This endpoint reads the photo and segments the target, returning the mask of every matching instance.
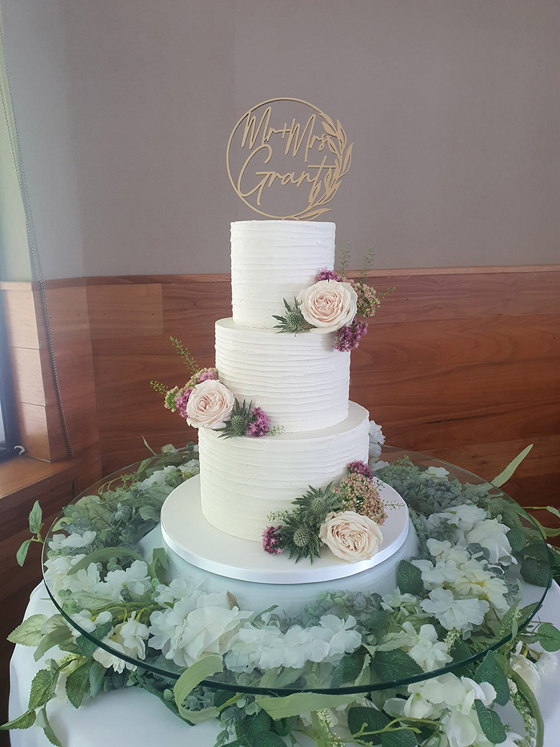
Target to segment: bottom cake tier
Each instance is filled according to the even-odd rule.
[[[270,524],[269,514],[289,509],[293,501],[311,486],[317,488],[328,485],[331,481],[341,479],[346,473],[346,465],[357,460],[367,461],[369,444],[368,433],[369,411],[350,401],[347,419],[339,424],[325,429],[308,432],[286,433],[259,438],[241,437],[227,439],[220,437],[218,432],[208,429],[199,429],[199,450],[202,511],[207,521],[221,531],[239,538],[261,542],[264,529]]]

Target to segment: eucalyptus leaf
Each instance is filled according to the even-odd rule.
[[[43,637],[42,627],[47,622],[48,618],[42,614],[35,614],[26,619],[8,635],[7,639],[12,643],[28,646],[37,646]]]
[[[497,654],[493,651],[489,651],[477,668],[474,677],[475,682],[480,683],[487,682],[493,686],[496,692],[496,703],[503,706],[509,701],[510,695],[507,677],[499,661]]]
[[[87,637],[83,635],[76,636],[76,643],[81,654],[86,657],[92,657],[95,652],[98,648],[98,642]]]
[[[7,730],[26,729],[32,727],[36,720],[36,715],[35,710],[31,709],[20,716],[0,726],[0,730]]]
[[[498,714],[494,711],[487,708],[478,698],[475,702],[475,707],[482,731],[486,737],[492,744],[497,745],[505,741],[507,735],[503,724]]]
[[[31,539],[26,539],[21,545],[18,550],[16,554],[16,561],[21,568],[24,565],[28,552],[30,545],[32,541]]]
[[[424,593],[424,587],[422,581],[422,577],[420,569],[415,566],[411,563],[405,560],[401,560],[397,569],[397,585],[402,594],[408,593],[418,597]]]
[[[538,641],[544,650],[548,652],[555,652],[560,650],[560,632],[552,623],[543,623],[539,625],[537,633],[538,637]]]

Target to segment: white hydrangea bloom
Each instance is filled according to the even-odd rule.
[[[439,668],[452,661],[452,657],[448,654],[448,645],[444,642],[438,642],[438,635],[436,630],[432,624],[423,624],[417,634],[410,622],[405,622],[402,627],[409,626],[414,630],[414,642],[407,652],[424,671],[430,671]]]
[[[548,676],[554,672],[558,664],[558,658],[556,653],[554,653],[543,651],[540,655],[536,665],[538,671],[541,676]]]
[[[225,661],[228,668],[236,672],[249,672],[256,668],[262,671],[282,666],[299,669],[303,667],[306,661],[338,663],[345,653],[350,653],[361,645],[361,634],[355,630],[356,620],[351,616],[344,620],[332,615],[325,615],[319,620],[319,625],[304,629],[298,625],[293,626],[285,633],[275,626],[268,626],[258,629],[250,625],[245,625],[231,641]]]
[[[136,485],[140,489],[145,489],[155,485],[161,486],[165,484],[167,475],[171,474],[177,471],[177,467],[173,464],[156,471],[150,476]]]
[[[122,600],[122,591],[126,588],[133,598],[139,598],[145,595],[151,586],[151,581],[148,575],[148,566],[144,561],[136,560],[125,570],[120,569],[107,573],[104,581],[99,583],[95,590],[100,595],[117,601]]]
[[[243,623],[249,620],[254,613],[241,610],[237,607],[232,607],[232,599],[227,592],[210,594],[198,593],[178,600],[169,610],[152,612],[149,631],[152,636],[149,643],[152,647],[161,650],[165,657],[172,660],[179,666],[189,666],[205,655],[214,654],[223,655],[228,648],[228,644]]]
[[[100,582],[100,578],[98,566],[94,563],[90,563],[86,569],[81,569],[75,573],[65,576],[61,582],[61,587],[75,593],[80,591],[95,592]]]
[[[78,625],[80,629],[88,633],[93,633],[97,627],[103,625],[112,620],[111,613],[107,611],[101,611],[95,618],[89,610],[83,610],[78,613],[71,615],[71,619]]]
[[[390,466],[390,463],[382,460],[378,460],[372,459],[369,464],[371,471],[374,472],[381,470],[383,468]],[[371,453],[371,449],[370,448],[370,457],[374,457]]]
[[[486,510],[470,504],[464,504],[462,505],[453,507],[434,515],[436,517],[440,517],[445,519],[452,525],[458,527],[462,532],[467,532],[473,529],[476,524],[486,520]]]
[[[481,625],[490,606],[486,600],[480,599],[457,599],[449,589],[435,588],[429,593],[429,598],[421,602],[422,609],[436,618],[444,628],[448,630],[457,629],[465,633],[470,631],[475,626]]]
[[[473,559],[464,564],[460,569],[460,574],[453,584],[453,589],[463,597],[467,598],[473,596],[485,599],[495,608],[497,612],[502,614],[506,612],[509,607],[506,597],[508,590],[506,583],[503,579],[484,569],[481,563]]]
[[[373,421],[373,420],[369,422],[369,439],[370,443],[383,444],[385,443],[385,438],[382,432],[382,427]]]
[[[500,563],[507,564],[517,563],[512,554],[512,549],[509,541],[506,535],[510,528],[494,519],[486,519],[480,522],[477,522],[471,530],[466,532],[465,537],[467,544],[476,543],[487,549],[490,553],[490,562],[494,564]]]
[[[172,605],[178,600],[194,592],[197,586],[185,577],[179,577],[174,579],[167,585],[161,584],[156,587],[156,593],[154,599],[158,604],[165,605]]]
[[[418,604],[418,597],[408,593],[403,594],[397,589],[395,593],[391,593],[383,595],[381,605],[382,609],[389,610],[401,609],[407,613],[406,606]]]
[[[95,531],[86,531],[81,534],[76,532],[66,535],[59,533],[53,535],[49,541],[49,547],[51,551],[57,552],[69,548],[82,548],[90,546],[97,536]]]
[[[178,470],[185,476],[190,477],[194,475],[199,474],[200,471],[199,462],[197,459],[193,459],[183,465],[179,465]]]
[[[145,641],[149,634],[147,626],[136,621],[136,613],[123,623],[116,626],[113,633],[103,638],[102,642],[118,653],[137,659],[145,659]],[[93,658],[107,668],[112,668],[119,673],[125,669],[136,670],[135,665],[100,647],[93,653]]]
[[[56,595],[64,588],[63,584],[67,576],[69,570],[85,556],[84,554],[80,554],[73,556],[61,556],[54,558],[49,558],[44,562],[47,569],[45,573],[45,578]]]
[[[421,477],[430,477],[445,478],[449,473],[445,468],[441,467],[430,466],[422,473]]]

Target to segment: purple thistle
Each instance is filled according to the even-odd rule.
[[[362,461],[356,461],[347,465],[347,468],[350,473],[354,473],[359,474],[369,479],[373,479],[373,474],[368,464]]]
[[[282,553],[282,547],[280,547],[280,542],[282,533],[280,527],[268,526],[263,533],[263,548],[268,554],[275,555]]]
[[[358,347],[360,340],[367,332],[368,326],[366,322],[360,321],[354,321],[351,325],[342,327],[335,334],[334,348],[342,353]]]
[[[188,400],[192,391],[192,389],[185,387],[180,394],[176,397],[175,402],[175,406],[180,416],[186,419],[187,417],[187,411],[186,411]]]
[[[251,419],[247,426],[246,436],[261,437],[268,433],[270,424],[269,418],[263,410],[258,407],[251,408],[250,415]]]
[[[334,270],[329,270],[326,268],[322,268],[317,275],[315,279],[315,282],[326,280],[334,280],[339,282],[343,282],[341,276],[337,274]]]

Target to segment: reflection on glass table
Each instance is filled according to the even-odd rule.
[[[165,547],[159,527],[160,510],[166,498],[175,488],[198,473],[197,449],[193,444],[134,464],[97,482],[63,510],[47,534],[42,558],[47,589],[60,613],[72,628],[56,642],[64,650],[81,652],[123,676],[131,671],[144,687],[161,694],[169,690],[186,669],[196,664],[202,686],[240,693],[286,695],[311,691],[341,695],[390,689],[452,671],[472,677],[487,651],[497,649],[531,621],[542,604],[552,579],[546,543],[533,519],[501,490],[469,472],[424,455],[386,446],[373,465],[376,477],[393,487],[408,504],[412,526],[407,540],[393,559],[349,578],[336,581],[278,586],[236,580],[193,567]]]

